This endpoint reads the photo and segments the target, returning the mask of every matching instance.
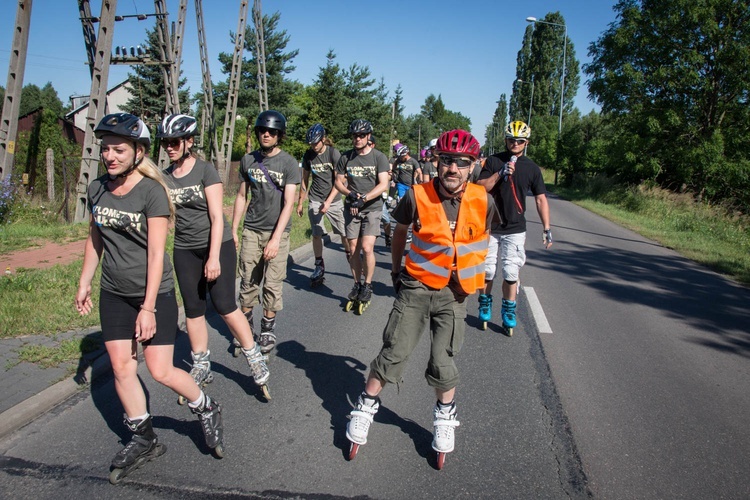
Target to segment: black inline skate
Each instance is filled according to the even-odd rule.
[[[276,317],[268,318],[264,316],[261,320],[261,332],[257,342],[260,346],[260,349],[263,354],[267,354],[273,350],[276,344],[275,325]]]
[[[133,472],[151,460],[162,455],[166,452],[166,447],[162,444],[158,443],[158,439],[153,430],[151,415],[144,419],[132,421],[125,416],[124,423],[133,434],[131,441],[119,452],[114,457],[111,464],[112,468],[109,478],[110,484],[116,484]]]
[[[221,408],[218,402],[212,399],[207,395],[204,394],[204,399],[203,403],[197,407],[190,407],[191,412],[197,416],[201,424],[205,439],[206,444],[212,451],[217,458],[224,458],[223,433],[223,426],[221,412]]]
[[[315,267],[314,271],[310,277],[311,283],[311,287],[314,288],[324,283],[325,281],[325,269],[324,260],[321,258],[315,260]]]

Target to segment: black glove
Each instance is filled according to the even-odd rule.
[[[365,203],[365,200],[361,197],[355,200],[350,202],[350,207],[352,208],[359,209],[363,207]]]
[[[359,193],[351,189],[347,196],[347,200],[351,203],[352,203],[359,199],[360,197]]]
[[[401,273],[399,272],[392,273],[394,272],[391,273],[392,283],[394,288],[397,294],[398,294],[401,288],[402,284],[401,277]]]

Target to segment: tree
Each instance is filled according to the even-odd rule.
[[[532,133],[535,160],[544,165],[556,165],[565,161],[559,149],[566,140],[559,136],[559,125],[563,63],[563,54],[565,54],[565,64],[564,93],[562,100],[563,122],[569,120],[574,107],[574,100],[580,83],[579,64],[576,58],[573,44],[565,35],[565,20],[559,12],[552,12],[526,28],[523,42],[517,58],[516,79],[524,81],[515,84],[510,100],[510,119],[527,121],[531,99],[532,85],[525,82],[533,82]]]
[[[310,113],[311,123],[320,122],[326,129],[329,137],[334,142],[345,137],[349,123],[345,119],[346,104],[343,93],[346,83],[341,68],[335,61],[336,56],[333,50],[329,50],[326,56],[326,65],[320,68],[311,90],[311,109]]]
[[[47,188],[46,167],[46,150],[52,148],[56,165],[60,165],[66,157],[79,157],[81,148],[73,142],[66,139],[63,134],[59,122],[60,117],[55,109],[44,108],[41,113],[37,115],[32,130],[19,133],[17,148],[16,164],[24,166],[24,171],[29,177],[28,190],[38,193],[45,193]],[[61,168],[55,168],[55,182],[57,186],[62,186],[63,177]]]
[[[401,142],[415,149],[423,146],[442,132],[459,128],[470,131],[471,120],[460,113],[446,109],[440,94],[436,97],[432,94],[425,99],[419,114],[409,116],[405,121],[405,133],[400,135]]]
[[[42,89],[33,84],[28,84],[23,87],[21,95],[21,100],[19,110],[19,116],[23,116],[37,109],[42,108],[52,111],[57,116],[62,116],[63,112],[63,104],[60,100],[56,91],[49,81]]]
[[[748,159],[750,148],[750,125],[748,111],[750,72],[746,62],[750,57],[750,6],[748,0],[621,0],[614,6],[618,19],[588,48],[593,61],[583,68],[589,78],[589,91],[618,130],[612,150],[620,154],[609,158],[621,178],[632,183],[650,179],[666,187],[688,187],[710,198],[720,199],[729,196],[740,196],[740,205],[750,207]],[[742,187],[727,185],[727,179],[738,182]]]
[[[164,116],[166,108],[166,97],[163,72],[160,65],[135,65],[132,72],[128,73],[128,80],[134,94],[126,103],[124,107],[128,112],[142,118],[152,129],[152,135],[156,126]],[[157,61],[161,59],[157,32],[154,28],[147,31],[147,37],[144,45],[147,55]],[[190,90],[184,88],[187,81],[184,77],[178,80],[178,97],[180,104],[180,108],[183,113],[190,113]]]
[[[486,154],[493,154],[504,150],[504,131],[505,127],[508,122],[508,106],[506,94],[501,94],[500,98],[497,102],[498,105],[494,113],[493,118],[491,123],[487,125],[485,132],[485,142],[484,149]]]
[[[293,95],[303,88],[299,82],[288,80],[287,76],[297,68],[291,62],[300,53],[298,49],[286,51],[290,38],[285,30],[278,30],[280,13],[276,11],[273,15],[262,15],[263,25],[268,102],[270,108],[288,114],[287,108]],[[244,39],[244,50],[250,54],[250,58],[243,58],[237,100],[237,114],[246,117],[250,123],[254,123],[255,119],[259,113],[257,53],[255,27],[251,22],[246,28]],[[220,53],[218,57],[224,74],[228,75],[227,82],[222,82],[214,87],[216,95],[214,100],[216,109],[226,109],[228,92],[228,79],[231,73],[233,54]],[[235,33],[229,32],[233,45],[235,40]]]

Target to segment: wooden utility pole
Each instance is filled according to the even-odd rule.
[[[17,129],[28,42],[32,4],[32,0],[20,0],[17,7],[15,25],[10,56],[8,75],[4,98],[2,115],[0,119],[0,180],[4,180],[10,177],[14,163]]]
[[[261,0],[254,0],[254,5],[253,12],[255,28],[256,42],[256,52],[257,72],[259,103],[259,108],[261,112],[269,109],[267,89],[266,59],[265,52],[265,43]]]
[[[97,175],[100,156],[100,147],[96,139],[94,132],[98,119],[104,115],[106,104],[107,87],[113,40],[113,33],[117,0],[103,0],[99,20],[99,30],[95,49],[90,98],[87,114],[83,149],[79,176],[76,188],[77,194],[76,209],[74,222],[84,222],[88,218],[87,195],[88,186]]]
[[[220,175],[223,181],[226,182],[230,165],[237,106],[239,86],[241,76],[242,56],[244,49],[245,34],[246,28],[248,4],[248,0],[241,0],[238,22],[238,27],[235,36],[235,47],[230,76],[226,111],[223,130],[222,149],[220,158],[221,166],[219,170]]]
[[[218,144],[214,110],[213,93],[208,54],[203,17],[202,0],[195,0],[196,17],[203,83],[203,89],[204,103],[202,119],[202,130],[206,129],[206,123],[208,123],[209,151],[211,162],[218,167],[217,163],[221,155]],[[200,140],[203,142],[203,133]]]

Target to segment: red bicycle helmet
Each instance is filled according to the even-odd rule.
[[[445,153],[459,156],[460,155],[469,156],[476,161],[480,153],[480,144],[474,136],[465,130],[457,129],[443,133],[439,138],[437,142],[436,149],[437,154]]]

